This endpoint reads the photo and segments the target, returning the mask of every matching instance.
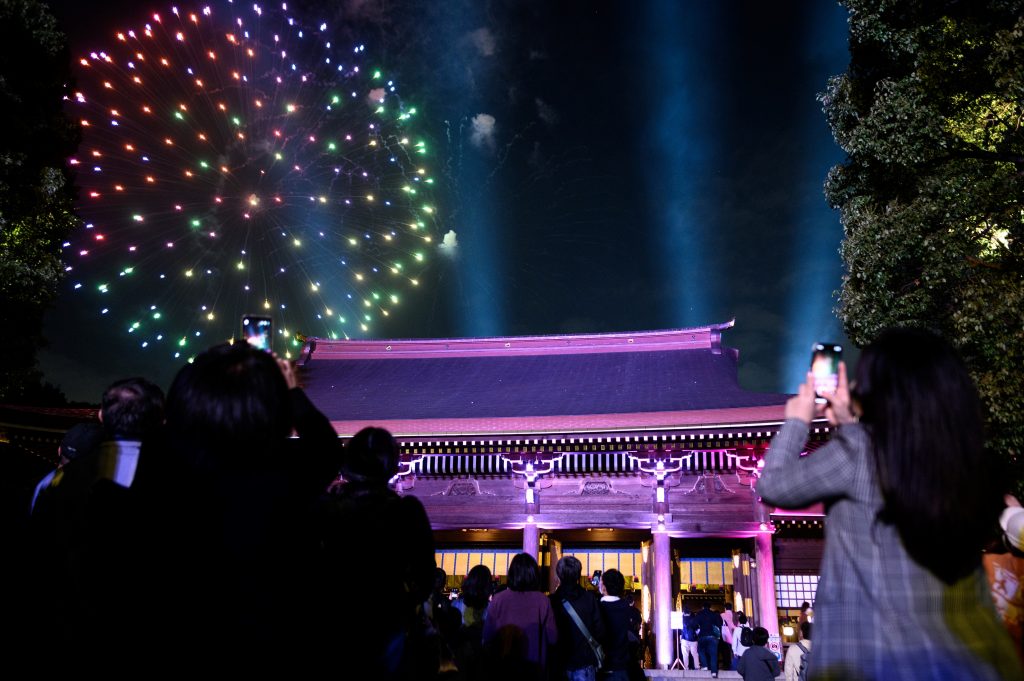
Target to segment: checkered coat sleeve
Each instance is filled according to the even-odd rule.
[[[829,443],[809,454],[803,454],[809,426],[793,418],[787,421],[773,440],[756,490],[764,503],[781,508],[803,508],[818,502],[826,503],[825,544],[815,602],[814,652],[808,663],[809,678],[872,681],[910,681],[920,679],[1024,679],[1008,634],[997,620],[989,587],[980,565],[975,573],[953,585],[946,585],[908,556],[894,527],[876,520],[883,503],[876,479],[869,434],[859,423],[838,427]]]

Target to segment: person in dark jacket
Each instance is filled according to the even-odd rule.
[[[708,603],[704,603],[702,610],[696,614],[696,623],[698,630],[698,647],[702,669],[710,670],[712,678],[717,678],[718,672],[718,644],[724,623],[720,614],[711,610]]]
[[[629,681],[643,677],[638,659],[639,635],[642,619],[640,612],[623,599],[625,580],[621,572],[615,569],[609,569],[602,574],[600,609],[604,619],[606,633],[601,641],[606,657],[600,677],[604,681]]]
[[[769,632],[763,627],[755,627],[752,632],[753,645],[745,651],[739,662],[738,671],[745,681],[773,681],[781,672],[777,657],[765,647],[769,638]]]
[[[582,572],[582,563],[574,556],[564,556],[557,562],[556,571],[560,584],[551,597],[558,630],[558,642],[554,659],[555,678],[564,678],[570,681],[595,681],[597,672],[598,661],[587,639],[565,609],[564,602],[570,603],[575,610],[593,638],[600,642],[606,634],[598,603],[593,593],[582,588],[579,583]]]

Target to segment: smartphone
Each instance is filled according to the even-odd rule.
[[[826,398],[838,389],[838,379],[839,363],[842,357],[842,346],[832,343],[815,343],[812,349],[811,370],[813,377],[816,397],[815,401],[820,404],[827,403]]]
[[[270,352],[272,344],[272,322],[270,317],[266,316],[245,315],[241,320],[242,336],[248,343],[260,349]]]
[[[601,570],[595,570],[591,579],[591,584],[596,588],[600,587],[602,572]]]

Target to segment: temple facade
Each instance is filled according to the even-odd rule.
[[[802,600],[813,602],[822,545],[822,510],[780,511],[762,505],[754,490],[759,468],[781,423],[786,395],[746,392],[738,385],[737,350],[722,346],[722,335],[734,322],[688,329],[608,334],[461,339],[345,341],[307,339],[299,374],[307,393],[345,439],[369,424],[389,429],[402,444],[402,464],[395,488],[422,500],[435,531],[438,564],[457,582],[473,565],[484,563],[500,577],[513,554],[523,550],[536,556],[554,586],[553,564],[566,553],[580,558],[587,573],[614,567],[624,573],[653,636],[656,664],[664,669],[676,662],[678,614],[684,606],[706,602],[728,603],[777,637],[772,644],[782,646]],[[828,439],[827,424],[814,423],[809,449]]]

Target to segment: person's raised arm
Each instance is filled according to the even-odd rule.
[[[343,451],[338,435],[330,421],[309,399],[298,383],[293,362],[276,357],[275,358],[288,387],[288,396],[294,430],[300,441],[303,451],[314,453],[317,464],[314,470],[309,470],[318,486],[322,478],[325,487],[336,474],[341,463]]]
[[[846,433],[842,427],[833,432],[833,441],[811,454],[802,457],[811,422],[818,413],[820,406],[816,405],[813,376],[809,373],[795,395],[787,401],[785,409],[786,422],[772,441],[765,459],[765,465],[757,484],[757,492],[767,504],[785,508],[802,508],[827,499],[843,496],[851,484],[856,468],[849,455],[851,445],[845,441],[848,437],[863,437],[861,431]],[[849,423],[849,395],[844,364],[840,364],[840,384],[828,407],[837,417],[837,423]]]

